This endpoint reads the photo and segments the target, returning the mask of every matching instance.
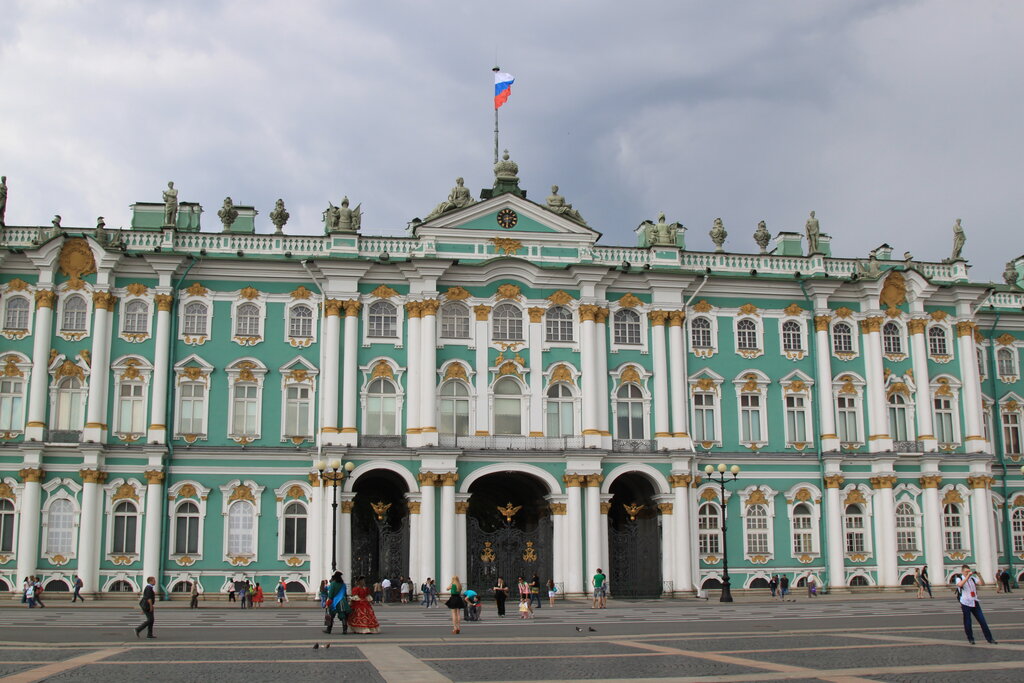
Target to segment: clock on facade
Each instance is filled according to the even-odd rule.
[[[499,226],[505,229],[511,229],[518,223],[518,216],[516,212],[509,208],[505,208],[496,213],[496,220]]]

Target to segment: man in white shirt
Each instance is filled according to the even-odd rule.
[[[391,588],[392,584],[389,578],[385,578],[381,581],[381,585],[383,590],[383,602],[390,602],[392,598],[391,593]]]
[[[990,631],[982,611],[978,594],[978,585],[984,583],[980,575],[976,575],[965,563],[960,574],[954,576],[955,587],[959,592],[959,599],[963,615],[965,633],[970,644],[975,644],[972,627],[972,613],[978,621],[986,640],[991,644],[997,644]]]

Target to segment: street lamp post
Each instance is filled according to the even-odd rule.
[[[316,467],[323,482],[330,482],[333,488],[332,511],[332,548],[331,565],[332,575],[337,569],[337,509],[338,505],[337,488],[344,479],[346,475],[354,469],[354,463],[346,462],[343,469],[339,459],[333,459],[328,463],[322,460],[317,462]]]
[[[727,481],[735,481],[741,468],[735,464],[729,468],[724,464],[718,464],[717,469],[710,464],[705,467],[705,472],[710,480],[719,483],[721,494],[722,523],[721,527],[722,535],[723,569],[722,591],[720,599],[721,602],[734,602],[731,593],[728,563],[727,524],[726,526],[727,512],[725,493],[725,485]],[[727,479],[727,471],[732,475],[732,479]]]

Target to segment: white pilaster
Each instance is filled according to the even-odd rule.
[[[976,359],[976,348],[974,336],[975,324],[967,319],[956,324],[957,343],[962,384],[962,392],[964,403],[963,409],[966,433],[964,440],[967,453],[980,453],[986,451],[986,444],[983,427],[983,410],[980,389],[980,381]],[[985,579],[987,582],[992,574],[985,574]]]
[[[321,579],[326,578],[323,574],[323,549],[322,538],[323,508],[322,504],[323,498],[321,482],[318,474],[310,474],[309,479],[312,490],[310,501],[310,509],[308,517],[307,542],[307,548],[309,556],[309,575],[307,581],[311,592],[315,591]],[[345,577],[348,582],[351,577]]]
[[[358,444],[357,409],[359,402],[359,384],[357,355],[359,346],[359,312],[362,304],[355,300],[346,300],[343,304],[345,314],[344,323],[343,373],[342,384],[342,423],[338,441],[339,445],[354,446]],[[335,368],[337,364],[335,347],[328,346],[326,356],[335,355]],[[337,372],[334,378],[337,382]]]
[[[586,478],[585,486],[586,490],[585,508],[586,520],[586,567],[585,576],[593,576],[596,572],[597,568],[601,567],[600,561],[601,553],[601,534],[607,534],[607,526],[601,529],[600,498],[600,485],[603,478],[600,474],[588,474]]]
[[[668,315],[666,311],[655,310],[649,313],[651,327],[654,391],[654,418],[655,438],[663,439],[672,437],[669,420],[668,370],[667,366],[665,325]]]
[[[27,576],[36,575],[39,550],[41,484],[44,474],[42,470],[37,468],[24,468],[19,473],[24,484],[21,494],[22,498],[19,519],[19,525],[17,567],[17,581],[22,581]]]
[[[441,577],[444,582],[439,581],[438,585],[448,586],[452,576],[456,575],[455,536],[456,525],[455,502],[455,484],[458,478],[457,473],[449,472],[440,474],[441,490],[440,511],[441,551],[440,566]],[[464,580],[465,576],[459,576],[460,580]]]
[[[829,581],[830,588],[845,587],[845,547],[843,535],[842,512],[840,497],[840,488],[843,484],[844,479],[841,474],[835,472],[825,476],[826,488],[825,494],[826,512],[826,550]]]
[[[50,346],[52,333],[52,318],[55,293],[51,290],[37,290],[36,295],[36,310],[33,334],[33,351],[27,423],[25,431],[25,441],[43,441],[46,426],[46,410],[49,375],[48,371]]]
[[[914,377],[914,381],[917,388],[915,408],[917,421],[917,439],[921,440],[924,452],[937,452],[937,441],[933,432],[932,409],[932,401],[930,397],[930,380],[925,332],[928,319],[922,318],[916,318],[909,321],[908,325]]]
[[[455,568],[454,572],[464,583],[467,579],[467,518],[469,494],[457,494],[455,504]]]
[[[418,447],[421,443],[422,366],[423,361],[421,345],[422,310],[420,302],[408,302],[406,306],[407,330],[406,346],[407,350],[407,364],[406,379],[407,383],[406,426],[406,442],[409,447]]]
[[[883,462],[876,465],[875,475],[869,480],[874,491],[872,503],[876,546],[875,551],[878,569],[878,582],[880,586],[892,587],[898,585],[897,548],[895,529],[895,506],[893,488],[898,479],[892,472],[893,462]]]
[[[823,385],[817,389],[821,447],[823,451],[828,452],[837,451],[841,446],[837,435],[834,409],[831,390],[832,382],[831,359],[831,347],[829,337],[829,325],[831,318],[827,309],[814,317],[815,331],[815,359],[818,376]]]
[[[159,293],[154,296],[156,307],[156,327],[154,343],[154,358],[151,388],[151,407],[147,441],[152,444],[165,444],[169,427],[163,423],[167,416],[167,402],[169,366],[169,355],[171,342],[170,327],[171,308],[173,304],[173,296],[168,293]]]
[[[340,321],[342,301],[328,299],[324,304],[325,317],[323,327],[323,344],[327,351],[323,355],[323,367],[321,391],[321,442],[325,445],[337,445],[341,442],[338,424],[339,368],[337,350],[340,344]]]
[[[151,576],[158,576],[161,561],[164,555],[164,549],[162,545],[162,522],[165,473],[159,470],[149,470],[144,473],[147,483],[143,557],[143,581]],[[157,586],[157,590],[162,590],[163,586]]]
[[[90,469],[84,469],[79,472],[83,482],[81,497],[82,504],[79,531],[78,558],[78,573],[83,583],[83,591],[88,592],[98,592],[100,588],[98,582],[100,555],[100,511],[102,491],[99,484],[106,478],[106,473]]]
[[[443,580],[437,575],[436,556],[435,547],[436,549],[437,530],[435,522],[435,511],[436,475],[431,472],[420,472],[419,477],[421,497],[420,531],[420,573],[423,581],[427,578],[434,578],[439,587],[443,584]]]
[[[865,361],[867,387],[865,395],[869,411],[869,450],[873,453],[892,451],[893,441],[890,434],[888,414],[888,406],[885,393],[885,384],[880,331],[883,320],[879,315],[865,319],[862,323],[862,335],[861,339]]]
[[[685,439],[681,447],[685,449],[693,449],[689,437],[687,419],[688,412],[685,373],[684,365],[683,332],[684,311],[670,311],[668,327],[670,379],[669,385],[671,404],[671,412],[673,437]],[[680,515],[677,507],[673,514]],[[689,590],[688,584],[684,590]]]
[[[655,497],[660,512],[661,534],[661,554],[662,566],[663,594],[670,597],[675,590],[676,576],[675,551],[674,546],[675,534],[674,495],[664,495]]]
[[[993,517],[989,486],[993,481],[992,477],[984,474],[968,477],[968,483],[971,488],[971,519],[974,533],[975,551],[978,572],[987,583],[993,580],[996,564],[995,550],[992,541],[992,533]]]
[[[599,565],[607,575],[610,569],[609,552],[609,523],[608,516],[611,506],[612,494],[602,494],[601,499],[600,510],[601,516],[599,524],[600,534],[600,550]]]
[[[529,436],[544,436],[545,430],[543,409],[545,402],[541,399],[544,395],[543,374],[544,370],[542,353],[544,324],[543,319],[545,309],[537,307],[528,309],[530,321],[528,331],[529,368],[529,384],[531,396],[529,411]]]
[[[348,583],[352,581],[351,557],[352,551],[352,522],[355,494],[350,492],[343,493],[339,490],[340,503],[337,529],[338,533],[338,552],[337,565]]]
[[[436,413],[437,355],[436,328],[436,315],[439,305],[438,300],[426,300],[420,303],[422,313],[420,335],[421,360],[420,375],[420,425],[421,432],[420,445],[425,446],[436,446],[439,442]]]
[[[581,347],[580,358],[583,377],[582,388],[582,433],[586,447],[601,447],[601,441],[597,415],[597,393],[599,389],[597,377],[596,325],[595,320],[599,307],[592,305],[584,305],[580,307],[581,331]]]
[[[422,565],[420,546],[421,546],[421,502],[419,494],[406,494],[408,509],[409,547],[408,574],[413,581],[415,589],[424,582],[426,577],[418,575]]]
[[[566,486],[567,499],[566,506],[566,545],[565,568],[567,580],[566,594],[577,595],[584,593],[584,586],[582,560],[582,539],[583,531],[582,522],[583,514],[581,496],[581,491],[584,475],[572,474],[567,474],[564,478]]]
[[[675,568],[674,591],[678,593],[694,590],[692,568],[692,556],[696,551],[692,544],[689,488],[693,479],[691,475],[685,474],[676,474],[669,477],[673,492],[673,531],[674,535],[673,546]]]
[[[922,462],[922,474],[920,481],[923,493],[923,531],[924,551],[930,582],[936,585],[943,585],[945,581],[945,574],[943,548],[942,513],[938,492],[942,479],[938,472],[938,464],[936,460],[931,462]]]
[[[107,420],[107,398],[110,379],[109,375],[110,357],[110,321],[116,297],[106,292],[97,292],[93,294],[94,306],[94,321],[92,333],[91,361],[85,424],[82,441],[101,443],[105,442],[108,429]]]
[[[489,347],[488,330],[488,315],[491,310],[489,306],[480,305],[474,308],[476,317],[475,326],[475,381],[476,395],[475,400],[476,436],[486,436],[490,434],[489,386],[489,374],[488,351]]]
[[[596,350],[596,361],[597,365],[596,376],[597,394],[596,398],[597,426],[602,438],[602,448],[611,448],[610,413],[610,392],[609,388],[607,318],[610,311],[606,308],[600,308],[595,318]]]
[[[552,562],[553,581],[563,593],[567,590],[565,570],[566,556],[566,506],[563,495],[552,495],[547,498],[549,502],[552,520],[552,540],[553,546],[552,551],[553,555]]]

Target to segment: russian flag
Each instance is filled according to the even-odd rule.
[[[495,71],[495,89],[494,104],[495,110],[499,109],[507,100],[511,93],[511,87],[515,79],[511,74]]]

